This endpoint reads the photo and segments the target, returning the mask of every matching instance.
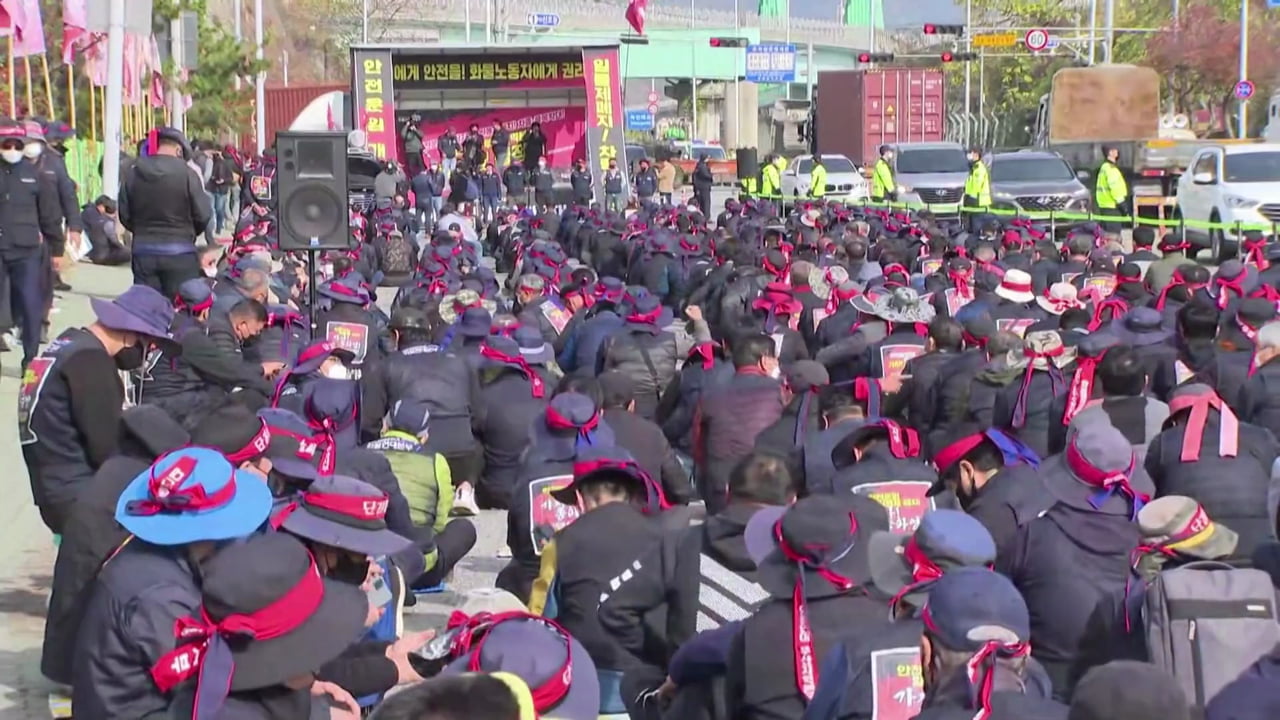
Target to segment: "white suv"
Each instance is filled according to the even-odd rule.
[[[1280,224],[1280,144],[1254,143],[1209,146],[1197,151],[1186,172],[1179,179],[1177,190],[1177,211],[1180,217],[1189,221],[1219,223],[1229,226],[1239,223],[1243,225]],[[1213,258],[1219,260],[1236,255],[1239,239],[1234,227],[1207,229],[1189,226],[1186,233],[1195,245],[1210,248]]]

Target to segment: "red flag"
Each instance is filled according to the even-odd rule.
[[[76,49],[83,46],[87,42],[89,35],[87,28],[87,13],[86,0],[63,0],[63,63],[68,65],[73,62]]]
[[[647,0],[629,0],[625,15],[627,21],[637,34],[644,35],[645,15],[647,4]]]
[[[26,23],[25,7],[22,0],[0,0],[0,36],[14,36],[21,40]]]

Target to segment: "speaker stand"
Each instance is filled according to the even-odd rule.
[[[309,333],[310,342],[315,342],[318,328],[317,316],[318,306],[318,290],[317,286],[318,280],[318,251],[310,248],[307,252],[308,262],[308,283]]]

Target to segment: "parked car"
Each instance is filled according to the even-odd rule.
[[[1280,143],[1218,145],[1201,149],[1193,158],[1189,171],[1181,176],[1177,185],[1176,208],[1177,216],[1189,221],[1235,224],[1271,224],[1273,228],[1280,224]],[[1187,237],[1196,246],[1209,248],[1213,258],[1218,261],[1236,255],[1240,238],[1234,228],[1212,229],[1187,227]]]
[[[903,190],[899,192],[899,199],[904,202],[925,204],[937,217],[958,217],[965,182],[969,174],[969,165],[965,148],[957,143],[926,142],[896,144],[891,146],[894,150],[894,177]]]
[[[823,154],[822,158],[827,174],[825,196],[843,201],[863,201],[869,196],[869,185],[856,166],[848,157],[838,154]],[[802,155],[791,160],[781,176],[781,193],[786,200],[796,197],[806,197],[810,195],[810,175],[813,164],[812,155]]]
[[[1020,150],[1015,152],[997,153],[985,158],[989,166],[992,203],[992,209],[1025,212],[1047,212],[1056,211],[1080,213],[1089,213],[1091,192],[1081,181],[1088,173],[1073,171],[1063,158],[1055,152],[1036,150]],[[1063,223],[1057,227],[1069,229],[1073,223]]]

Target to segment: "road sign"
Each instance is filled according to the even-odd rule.
[[[653,130],[655,126],[653,114],[646,110],[627,110],[626,115],[626,126],[628,130],[643,131]]]
[[[648,104],[647,109],[649,113],[656,116],[658,109],[658,104],[655,102]]]
[[[796,73],[796,48],[795,44],[773,43],[747,45],[746,49],[745,78],[748,82],[761,83],[790,83],[795,81]]]
[[[1015,33],[989,33],[974,35],[972,39],[972,46],[976,48],[990,48],[1013,47],[1019,42],[1019,36]]]
[[[1046,30],[1040,29],[1031,29],[1025,34],[1024,43],[1027,49],[1033,52],[1038,52],[1047,48],[1049,43],[1049,34]]]
[[[1251,98],[1255,92],[1255,85],[1252,81],[1246,80],[1242,80],[1237,83],[1234,88],[1234,94],[1238,99],[1247,100]]]
[[[1061,37],[1055,34],[1050,34],[1048,38],[1048,42],[1046,46],[1046,50],[1053,50],[1059,47],[1062,41]]]
[[[659,94],[655,91],[650,91],[647,95],[647,102],[651,104],[655,104],[659,102],[660,98]]]
[[[534,27],[545,27],[549,28],[558,26],[561,20],[559,15],[554,13],[529,13],[527,16],[527,25]]]

